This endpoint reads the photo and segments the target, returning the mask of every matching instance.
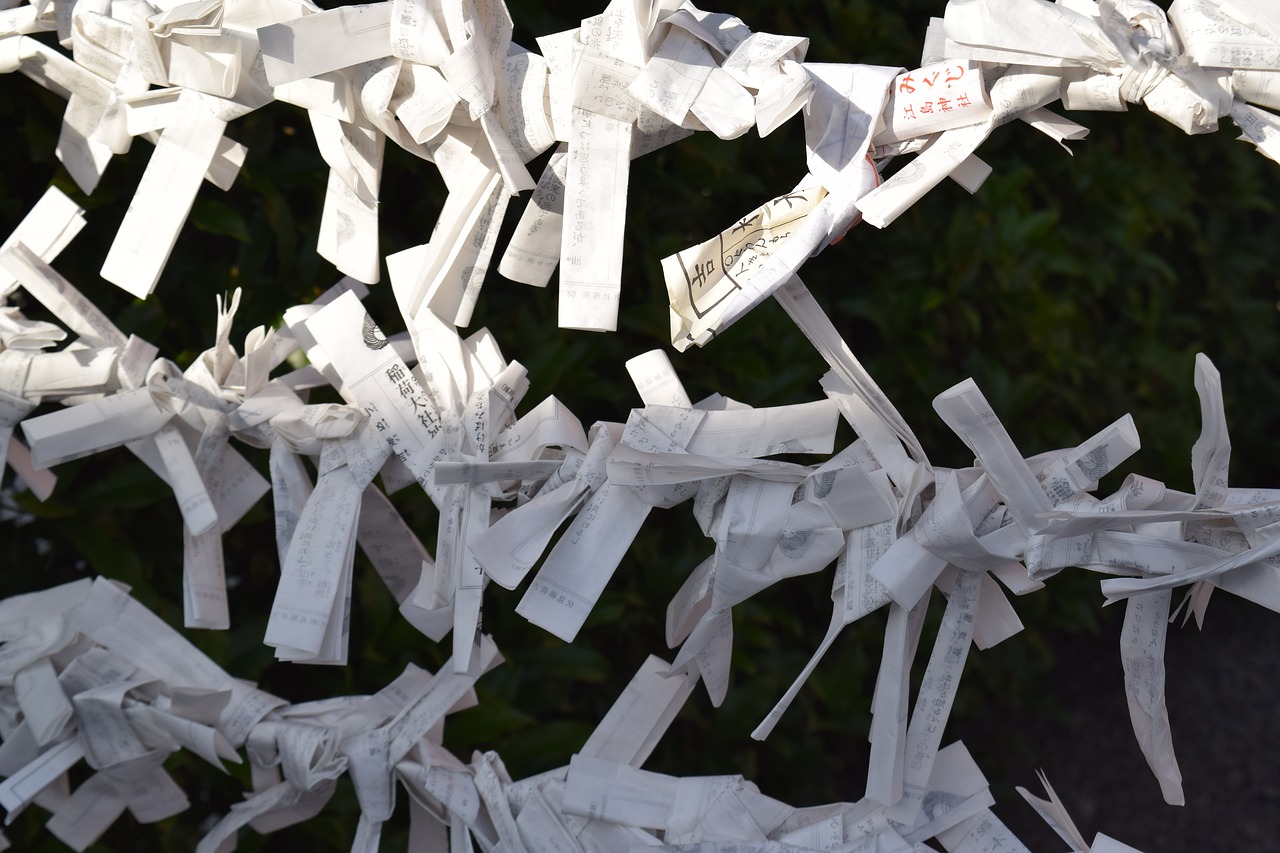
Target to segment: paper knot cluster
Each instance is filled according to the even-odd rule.
[[[247,153],[233,138],[235,119],[277,100],[305,110],[329,173],[317,251],[345,276],[326,294],[232,344],[240,291],[218,302],[214,345],[184,367],[118,326],[51,265],[86,223],[78,203],[51,187],[0,248],[0,297],[21,289],[58,321],[36,321],[0,304],[0,447],[25,487],[47,498],[57,463],[123,446],[170,486],[182,512],[184,627],[229,627],[222,535],[270,494],[281,573],[264,640],[281,660],[345,665],[355,550],[363,549],[415,628],[452,648],[450,663],[435,675],[413,666],[378,694],[291,705],[230,676],[105,578],[0,602],[0,801],[10,818],[31,802],[51,810],[50,831],[81,851],[126,810],[146,823],[189,805],[162,767],[167,755],[186,748],[215,765],[249,757],[254,790],[209,830],[201,851],[229,851],[241,826],[265,832],[318,814],[346,772],[362,807],[355,849],[374,850],[401,786],[411,799],[414,845],[431,850],[896,851],[1024,850],[992,813],[987,784],[961,744],[941,745],[970,645],[987,648],[1022,629],[1006,594],[1027,595],[1069,566],[1102,573],[1107,597],[1127,600],[1121,651],[1134,731],[1168,802],[1183,802],[1164,698],[1163,644],[1175,587],[1190,588],[1181,606],[1201,620],[1216,588],[1280,610],[1280,491],[1228,488],[1229,442],[1216,370],[1205,356],[1196,361],[1203,430],[1192,451],[1193,493],[1134,474],[1104,498],[1091,493],[1139,447],[1127,415],[1076,446],[1026,458],[972,380],[942,392],[933,406],[976,457],[970,468],[937,467],[796,273],[861,219],[883,228],[947,176],[976,192],[990,170],[974,153],[995,127],[1018,119],[1062,142],[1088,131],[1048,109],[1119,110],[1138,102],[1191,134],[1213,130],[1229,116],[1264,155],[1279,159],[1280,53],[1280,12],[1260,0],[1176,0],[1167,13],[1145,0],[952,0],[930,27],[916,68],[806,62],[807,39],[753,32],[741,19],[673,1],[615,2],[577,27],[519,47],[503,0],[399,0],[321,10],[303,0],[47,1],[0,10],[0,64],[67,98],[56,154],[83,193],[92,193],[110,160],[142,136],[157,146],[100,270],[104,279],[143,299],[155,288],[202,182],[230,187]],[[661,349],[627,362],[639,405],[624,422],[583,423],[553,396],[526,406],[529,375],[486,328],[465,336],[511,199],[533,192],[496,268],[507,278],[542,287],[558,272],[560,326],[600,332],[617,328],[629,162],[700,130],[730,141],[753,129],[763,136],[797,115],[804,125],[806,176],[704,242],[662,259],[675,349],[704,344],[767,297],[778,301],[830,366],[813,403],[761,409],[718,395],[692,402]],[[887,607],[864,799],[797,810],[737,776],[674,778],[640,768],[697,681],[718,705],[728,690],[734,606],[779,581],[833,567],[831,627],[811,662],[753,734],[766,737],[845,624]],[[463,762],[440,746],[444,714],[469,703],[473,682],[501,659],[480,628],[485,584],[525,588],[517,613],[572,642],[652,511],[691,511],[707,541],[705,558],[667,607],[671,664],[651,658],[581,752],[550,774],[513,781],[494,752]],[[378,200],[387,140],[438,166],[449,193],[429,242],[383,258],[378,245]],[[433,557],[387,497],[420,489],[439,512]],[[909,683],[933,590],[946,597],[945,613],[914,701]],[[386,263],[400,318],[371,317],[360,302]],[[1027,795],[1075,851],[1089,849],[1050,789],[1049,803]],[[67,773],[82,758],[95,773],[71,791]],[[310,403],[309,391],[327,385],[343,403]],[[841,416],[858,438],[836,448]],[[1095,853],[1129,849],[1099,834]],[[552,149],[536,182],[526,165]],[[823,456],[810,466],[770,457]],[[245,457],[265,452],[267,477]]]

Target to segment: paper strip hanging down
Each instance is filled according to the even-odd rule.
[[[17,71],[68,101],[55,152],[85,194],[139,135],[156,145],[100,270],[103,278],[143,300],[156,288],[203,182],[230,188],[247,151],[225,135],[238,117],[278,99],[306,109],[330,176],[317,251],[350,277],[275,328],[253,329],[239,354],[229,338],[240,293],[219,307],[215,345],[184,367],[122,330],[52,266],[87,221],[81,206],[50,187],[0,248],[0,461],[42,500],[55,488],[48,467],[125,445],[171,487],[184,521],[184,617],[189,628],[229,625],[221,536],[271,489],[282,573],[265,640],[285,661],[344,663],[356,545],[367,551],[409,622],[438,643],[452,631],[452,660],[433,676],[413,665],[376,696],[292,705],[230,675],[105,578],[0,601],[0,705],[0,800],[9,820],[33,803],[54,813],[48,829],[76,850],[89,846],[127,809],[140,822],[159,820],[190,806],[162,763],[183,748],[213,764],[250,759],[255,790],[208,831],[200,850],[223,850],[247,823],[264,832],[318,814],[348,772],[362,808],[355,849],[375,850],[399,784],[409,793],[415,838],[481,849],[919,850],[930,838],[950,851],[1023,849],[992,813],[987,783],[960,744],[941,740],[971,643],[983,650],[1022,629],[1004,591],[1031,595],[1071,566],[1099,573],[1109,600],[1127,599],[1121,654],[1134,733],[1168,803],[1184,800],[1165,699],[1164,636],[1171,611],[1203,620],[1215,588],[1280,611],[1280,491],[1229,487],[1230,444],[1218,375],[1206,356],[1196,360],[1203,429],[1192,449],[1192,494],[1133,473],[1112,495],[1092,494],[1140,445],[1127,415],[1074,446],[1027,458],[971,379],[939,394],[934,407],[977,458],[970,468],[932,466],[915,434],[851,351],[796,272],[861,218],[883,228],[948,175],[973,192],[990,170],[973,154],[994,128],[1018,119],[1063,144],[1088,132],[1048,108],[1121,110],[1136,102],[1192,134],[1231,118],[1260,153],[1280,162],[1280,16],[1256,0],[1174,4],[1168,15],[1151,3],[950,2],[929,30],[924,58],[895,67],[806,62],[807,39],[752,32],[744,22],[684,5],[613,2],[578,28],[538,39],[540,54],[512,44],[513,22],[501,0],[407,0],[318,11],[306,3],[188,4],[146,13],[124,0],[82,8],[57,0],[0,10],[0,71]],[[702,346],[772,294],[832,367],[809,404],[760,410],[717,395],[694,403],[661,351],[628,361],[638,406],[623,422],[582,423],[553,396],[520,410],[531,379],[485,329],[463,339],[495,252],[503,275],[544,287],[558,268],[561,327],[613,331],[623,306],[625,216],[631,161],[702,129],[729,141],[755,127],[763,135],[800,112],[805,120],[804,175],[710,238],[664,259],[674,347]],[[779,581],[832,568],[832,621],[812,659],[754,734],[766,738],[846,624],[888,606],[864,800],[796,810],[738,776],[678,778],[640,768],[699,680],[717,705],[728,692],[733,606]],[[577,756],[541,776],[513,781],[495,752],[460,761],[441,746],[442,720],[476,700],[472,685],[502,659],[480,628],[485,584],[526,588],[516,612],[572,641],[650,515],[689,506],[707,538],[706,556],[670,604],[667,624],[674,662],[650,658]],[[429,242],[386,259],[407,334],[388,336],[358,301],[380,274],[377,217],[386,140],[438,165],[449,195]],[[436,556],[429,554],[386,494],[415,483],[440,512]],[[909,689],[926,607],[936,588],[948,602],[914,702]],[[1025,795],[1073,849],[1089,849],[1046,780],[1049,802]],[[497,245],[506,204],[534,190],[509,246]],[[233,446],[269,450],[270,484]],[[305,391],[328,384],[345,402],[309,405]],[[536,187],[524,165],[559,142]],[[25,316],[17,297],[38,301],[56,323]],[[82,758],[95,771],[70,792],[69,774]],[[859,437],[835,447],[839,416]],[[1092,850],[1131,849],[1099,832]],[[820,457],[809,465],[769,458],[783,453]],[[309,367],[280,370],[301,349]]]

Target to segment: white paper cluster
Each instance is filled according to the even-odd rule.
[[[34,800],[56,812],[50,829],[81,850],[124,810],[154,820],[187,805],[160,766],[180,746],[217,763],[243,744],[256,769],[254,794],[213,829],[204,846],[225,850],[245,823],[265,831],[314,814],[349,771],[363,806],[357,849],[374,849],[399,781],[410,793],[422,849],[585,850],[925,850],[930,838],[953,852],[1020,848],[990,812],[986,783],[961,746],[940,743],[970,645],[987,648],[1022,629],[1004,590],[1026,595],[1062,568],[1080,566],[1110,575],[1103,592],[1128,602],[1121,648],[1134,731],[1169,803],[1183,801],[1164,700],[1163,643],[1174,587],[1191,585],[1183,605],[1201,619],[1215,587],[1280,610],[1280,493],[1227,487],[1228,438],[1216,371],[1204,356],[1196,363],[1204,426],[1192,455],[1194,495],[1134,474],[1104,499],[1089,494],[1139,446],[1127,415],[1077,446],[1025,458],[971,380],[941,393],[934,408],[976,456],[973,468],[937,468],[795,273],[861,218],[884,227],[946,176],[975,191],[989,170],[973,153],[997,125],[1019,119],[1063,141],[1086,131],[1045,108],[1120,109],[1139,102],[1193,134],[1230,115],[1264,154],[1279,160],[1277,117],[1253,105],[1280,108],[1280,15],[1258,0],[1176,0],[1168,14],[1148,1],[953,0],[931,28],[917,69],[805,63],[806,39],[754,33],[739,19],[674,2],[615,2],[576,29],[538,39],[540,54],[511,44],[512,22],[501,0],[399,0],[323,11],[298,0],[208,0],[180,5],[86,0],[14,6],[0,12],[0,62],[68,98],[57,154],[82,190],[91,193],[109,160],[143,135],[157,145],[101,271],[104,278],[143,299],[154,289],[202,180],[229,187],[246,150],[224,134],[235,119],[276,99],[305,108],[330,173],[317,251],[347,276],[322,298],[231,344],[239,293],[219,305],[214,345],[184,369],[112,322],[50,265],[85,223],[82,209],[52,188],[0,248],[0,295],[20,287],[62,324],[30,321],[12,306],[0,309],[0,440],[20,478],[42,498],[54,487],[50,465],[124,445],[171,485],[183,516],[185,626],[228,627],[221,535],[270,491],[282,574],[264,640],[282,660],[345,664],[355,548],[368,554],[410,622],[437,642],[452,633],[452,664],[434,677],[413,667],[379,695],[291,706],[233,680],[105,580],[3,603],[1,802],[10,813]],[[816,403],[760,410],[718,395],[693,404],[660,350],[627,363],[643,408],[586,428],[554,397],[524,407],[528,376],[485,329],[464,338],[510,197],[534,193],[498,267],[506,277],[544,287],[558,266],[561,326],[602,331],[616,328],[629,160],[702,129],[729,140],[755,127],[762,135],[804,110],[807,177],[712,238],[664,260],[674,347],[702,344],[770,295],[780,303],[831,366]],[[796,811],[735,776],[677,780],[639,768],[698,679],[718,705],[727,690],[734,606],[779,580],[835,567],[832,623],[813,660],[754,734],[765,738],[842,627],[884,606],[890,611],[876,693],[866,799]],[[650,512],[688,503],[708,540],[708,555],[667,608],[671,665],[652,660],[567,770],[513,783],[492,753],[464,764],[439,747],[440,722],[498,656],[479,630],[484,585],[526,586],[519,614],[572,641]],[[378,251],[378,190],[387,139],[439,166],[449,194],[429,243],[383,259]],[[434,559],[386,496],[421,487],[440,512]],[[358,301],[385,261],[406,332],[387,336]],[[914,704],[908,683],[932,589],[948,601]],[[1056,803],[1040,806],[1075,850],[1087,848]],[[70,793],[65,771],[83,757],[99,773]],[[345,404],[308,404],[308,389],[332,385]],[[240,447],[269,451],[269,482],[242,455]],[[835,426],[843,415],[859,439],[836,451]],[[536,185],[524,165],[558,144]],[[822,454],[810,467],[767,458],[782,453]],[[884,165],[904,154],[915,159],[888,178]],[[301,349],[308,366],[279,371]],[[28,34],[51,31],[64,51]],[[1123,849],[1101,835],[1092,850]],[[66,407],[30,417],[47,400]]]
[[[475,705],[473,682],[502,658],[486,636],[472,671],[429,673],[413,665],[378,693],[291,705],[232,677],[112,582],[99,578],[13,598],[0,605],[0,630],[6,638],[0,670],[7,685],[0,691],[0,764],[8,777],[0,786],[0,803],[11,818],[33,803],[53,813],[46,827],[74,850],[85,850],[127,810],[140,823],[156,822],[189,808],[188,798],[161,766],[170,753],[185,748],[221,770],[225,761],[250,760],[254,790],[211,827],[196,849],[202,853],[233,850],[239,829],[270,832],[315,816],[331,798],[341,775],[350,775],[362,810],[353,850],[376,851],[383,823],[391,817],[400,787],[408,794],[412,850],[450,850],[449,834],[465,849],[614,851],[648,849],[692,851],[927,851],[921,840],[934,837],[949,850],[1024,849],[992,814],[987,782],[959,742],[940,751],[916,817],[900,823],[900,810],[869,800],[798,809],[766,796],[741,776],[672,777],[639,769],[696,683],[651,656],[569,766],[513,782],[497,753],[477,753],[465,764],[440,745],[445,714]],[[1034,801],[1049,818],[1076,832],[1055,802]],[[72,792],[68,772],[83,759],[93,773]],[[1132,850],[1102,837],[1092,850]]]

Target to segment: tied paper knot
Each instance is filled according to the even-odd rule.
[[[974,469],[962,471],[940,470],[935,474],[935,499],[930,502],[913,530],[916,539],[925,550],[947,563],[965,571],[978,572],[1003,569],[1016,561],[1020,548],[1020,536],[1012,538],[1001,532],[1010,530],[1004,523],[1006,512],[1000,504],[1001,498],[986,474]],[[960,489],[961,478],[970,481],[966,489]]]
[[[1182,53],[1177,38],[1162,9],[1147,0],[1103,0],[1099,4],[1102,28],[1129,67],[1121,74],[1120,93],[1127,103],[1140,103],[1162,82],[1168,77]]]
[[[1167,18],[1164,10],[1147,0],[1103,0],[1099,4],[1101,28],[1119,53],[1127,67],[1121,70],[1118,95],[1127,103],[1143,103],[1152,111],[1191,134],[1210,132],[1217,129],[1218,120],[1231,114],[1232,97],[1223,72],[1205,70],[1185,54],[1176,28]]]
[[[1175,61],[1181,52],[1177,37],[1170,24],[1163,9],[1148,0],[1102,0],[1099,4],[1104,29],[1131,65],[1137,65],[1132,56],[1141,61],[1152,61],[1167,66]]]
[[[305,404],[295,392],[282,383],[272,382],[260,392],[247,399],[228,416],[229,429],[241,440],[258,447],[271,447],[277,441],[282,441],[287,449],[294,454],[319,456],[324,441],[347,437],[361,428],[368,416],[356,407],[335,403]]]
[[[999,6],[982,0],[956,0],[948,5],[945,25],[949,59],[972,58],[984,63],[1006,64],[1024,73],[1029,69],[1047,73],[1056,69],[1063,106],[1070,110],[1078,109],[1123,111],[1128,103],[1140,103],[1191,135],[1215,131],[1219,119],[1231,113],[1230,69],[1202,66],[1187,50],[1176,7],[1171,21],[1159,7],[1145,0],[1111,0],[1098,5],[1097,14],[1039,0],[1024,0]]]
[[[1162,9],[1147,0],[1104,0],[1099,4],[1101,27],[1128,67],[1121,72],[1119,93],[1126,103],[1144,103],[1151,110],[1189,133],[1201,133],[1216,130],[1218,120],[1231,114],[1232,97],[1221,73],[1209,73],[1184,54],[1176,29],[1169,21]]]
[[[214,394],[184,376],[176,364],[167,359],[156,359],[147,371],[145,385],[155,405],[162,410],[181,416],[191,407],[225,416],[232,406]]]

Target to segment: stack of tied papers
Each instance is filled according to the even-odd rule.
[[[1194,378],[1202,409],[1190,493],[1133,473],[1110,495],[1093,493],[1140,445],[1127,414],[1072,447],[1026,456],[972,379],[941,392],[933,407],[974,456],[970,467],[938,467],[799,277],[800,268],[862,220],[883,229],[947,176],[974,193],[991,170],[974,153],[996,127],[1018,120],[1064,144],[1088,130],[1048,109],[1122,110],[1136,102],[1194,135],[1230,117],[1262,154],[1279,161],[1280,15],[1261,0],[1176,0],[1167,12],[1145,0],[952,0],[928,28],[923,56],[897,67],[806,62],[807,38],[755,32],[741,19],[684,3],[616,0],[574,28],[520,47],[503,0],[397,0],[321,10],[305,0],[43,2],[0,9],[0,64],[68,100],[55,152],[82,194],[92,194],[109,162],[141,137],[156,146],[101,266],[101,277],[141,300],[156,289],[198,191],[233,185],[248,151],[232,138],[236,120],[277,100],[305,110],[328,173],[317,250],[343,277],[325,294],[233,339],[241,291],[216,301],[213,344],[183,366],[117,324],[53,266],[87,221],[80,205],[52,186],[0,246],[0,460],[42,501],[55,490],[55,465],[124,447],[171,487],[182,517],[184,627],[229,627],[223,535],[270,493],[281,573],[263,638],[282,662],[346,665],[356,549],[365,552],[410,624],[451,653],[438,673],[412,666],[378,694],[290,705],[227,673],[106,578],[0,602],[0,802],[10,819],[32,802],[54,813],[48,828],[75,849],[88,847],[126,809],[146,823],[189,805],[162,763],[181,748],[212,762],[251,760],[254,792],[209,829],[201,850],[229,850],[243,825],[266,832],[318,814],[347,772],[362,806],[356,848],[374,850],[401,785],[409,792],[415,844],[423,849],[789,851],[1022,850],[993,813],[987,783],[961,743],[942,744],[970,648],[988,649],[1023,628],[1008,597],[1034,593],[1065,568],[1102,573],[1101,591],[1126,609],[1120,648],[1133,731],[1167,802],[1184,802],[1165,698],[1164,639],[1171,617],[1203,619],[1215,588],[1280,611],[1280,491],[1228,486],[1230,448],[1218,371],[1200,355]],[[702,346],[767,298],[778,302],[830,366],[807,403],[761,409],[720,394],[692,401],[663,349],[627,361],[636,408],[587,426],[555,396],[526,401],[532,378],[486,328],[465,335],[489,271],[541,288],[557,273],[560,326],[602,332],[618,327],[630,162],[701,130],[730,141],[754,129],[763,136],[798,115],[805,137],[804,173],[702,241],[662,259],[674,349]],[[739,776],[676,778],[641,766],[699,680],[716,706],[728,695],[735,606],[782,580],[831,570],[832,620],[812,659],[752,734],[766,738],[847,624],[886,610],[865,796],[856,802],[794,809]],[[477,701],[471,686],[502,659],[482,627],[486,584],[524,590],[515,612],[560,639],[574,641],[651,514],[690,508],[707,544],[665,614],[671,662],[650,658],[580,752],[555,771],[515,781],[492,751],[462,761],[441,746],[444,716]],[[384,257],[378,243],[379,195],[387,141],[438,166],[448,193],[428,242]],[[1090,849],[1045,781],[1049,801],[1026,795],[1075,851]],[[435,537],[413,530],[389,496],[402,489],[435,509]],[[399,317],[373,317],[361,302],[385,263]],[[936,592],[946,603],[933,647],[921,650],[925,613]],[[509,203],[531,193],[508,242],[498,240]],[[82,758],[94,773],[72,791],[68,775]],[[1131,849],[1100,834],[1093,851]],[[837,447],[841,418],[856,436]]]

